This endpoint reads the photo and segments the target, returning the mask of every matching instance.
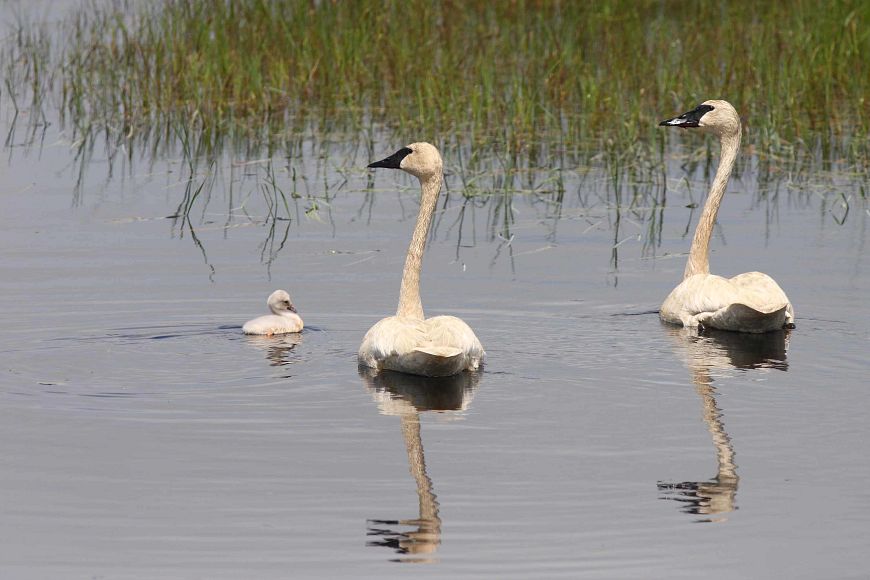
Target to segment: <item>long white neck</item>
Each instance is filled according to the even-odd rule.
[[[403,272],[397,316],[425,319],[420,295],[420,275],[426,239],[435,209],[442,181],[442,175],[440,171],[425,179],[420,179],[422,192],[421,197],[421,206],[408,251]]]
[[[721,156],[718,168],[695,232],[691,247],[688,261],[684,274],[684,279],[697,274],[709,274],[709,245],[719,208],[726,189],[729,178],[733,168],[740,145],[742,128],[738,122],[736,132],[727,132],[722,134],[720,138],[721,148]]]

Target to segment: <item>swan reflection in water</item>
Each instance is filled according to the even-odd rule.
[[[259,349],[265,352],[265,356],[269,361],[270,366],[284,366],[292,364],[296,361],[291,358],[295,347],[302,342],[302,333],[285,334],[268,336],[262,335],[245,335],[244,340]]]
[[[659,482],[658,487],[662,494],[662,499],[671,499],[683,503],[682,512],[702,516],[720,516],[702,518],[697,521],[725,521],[721,515],[736,510],[735,500],[739,481],[733,446],[722,421],[722,413],[715,399],[717,393],[713,384],[715,376],[725,375],[734,370],[766,369],[787,370],[786,354],[788,343],[788,331],[784,330],[762,334],[750,334],[706,329],[701,335],[695,330],[668,326],[667,330],[673,339],[677,351],[691,371],[692,379],[696,391],[702,400],[703,418],[711,435],[716,452],[718,467],[716,475],[710,480],[673,483]]]
[[[402,433],[407,451],[410,472],[415,481],[419,498],[419,513],[417,518],[399,520],[377,519],[368,520],[367,525],[368,546],[379,546],[391,548],[401,555],[395,562],[426,563],[438,561],[433,556],[441,542],[441,522],[438,503],[431,480],[427,473],[421,435],[420,412],[440,412],[457,417],[469,406],[479,381],[478,373],[464,372],[448,377],[433,378],[360,367],[360,375],[382,414],[400,417]]]

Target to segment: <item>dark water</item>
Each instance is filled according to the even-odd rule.
[[[397,173],[379,173],[371,185],[364,153],[338,147],[330,157],[299,159],[296,185],[280,159],[274,163],[278,183],[300,193],[278,221],[268,219],[270,200],[262,187],[264,162],[227,157],[209,195],[195,201],[189,222],[175,217],[188,181],[181,158],[134,164],[108,178],[105,162],[96,154],[80,187],[69,138],[54,126],[40,148],[15,139],[0,170],[0,318],[0,578],[384,578],[414,575],[459,578],[863,578],[868,572],[870,397],[868,376],[870,259],[865,251],[870,213],[848,171],[765,189],[752,162],[730,186],[712,248],[712,271],[728,276],[756,268],[775,277],[796,306],[797,329],[763,337],[693,333],[661,325],[655,310],[680,277],[697,209],[707,185],[701,172],[686,173],[677,159],[668,168],[669,188],[664,206],[611,193],[607,178],[567,169],[563,205],[535,192],[463,202],[461,181],[454,170],[424,263],[423,298],[428,314],[460,314],[475,330],[489,353],[484,372],[439,382],[358,372],[354,355],[366,328],[395,309],[402,262],[417,208],[415,183]],[[265,297],[277,287],[289,290],[308,327],[300,336],[268,339],[242,336],[241,323],[264,312]],[[383,154],[403,144],[382,144]]]

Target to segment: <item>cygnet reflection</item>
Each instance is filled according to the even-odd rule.
[[[465,372],[449,377],[433,378],[360,367],[360,375],[382,414],[400,417],[402,434],[407,452],[410,472],[415,481],[419,498],[418,517],[411,519],[370,519],[367,523],[367,545],[391,548],[400,555],[395,561],[411,563],[428,563],[438,561],[434,556],[441,541],[441,520],[439,514],[439,504],[435,495],[431,478],[427,474],[423,445],[421,436],[420,413],[431,412],[454,414],[467,409],[479,381],[478,373]]]
[[[724,376],[737,370],[767,369],[787,370],[786,354],[788,342],[788,330],[761,334],[750,334],[707,330],[701,335],[694,329],[677,328],[668,326],[667,331],[673,340],[675,350],[689,368],[695,389],[702,401],[702,416],[710,433],[716,451],[717,463],[717,474],[709,480],[671,483],[659,482],[658,487],[662,494],[662,499],[670,499],[683,503],[682,512],[705,517],[698,521],[722,521],[726,519],[721,515],[737,510],[736,497],[739,481],[733,445],[722,420],[723,414],[716,401],[716,390],[713,384],[714,378]]]
[[[267,360],[271,366],[284,366],[292,364],[296,362],[294,352],[295,347],[303,341],[303,335],[299,333],[286,334],[273,336],[249,335],[245,336],[245,341],[250,344],[263,351]]]

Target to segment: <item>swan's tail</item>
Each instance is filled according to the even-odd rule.
[[[743,304],[734,303],[711,314],[705,319],[698,319],[702,324],[718,329],[752,333],[763,333],[782,329],[789,320],[788,315],[789,304],[775,305],[767,311],[759,310]]]
[[[428,347],[420,347],[406,354],[388,357],[382,364],[382,368],[407,373],[432,377],[442,377],[454,375],[465,370],[467,363],[467,358],[461,349],[454,347],[441,347],[432,346]]]

